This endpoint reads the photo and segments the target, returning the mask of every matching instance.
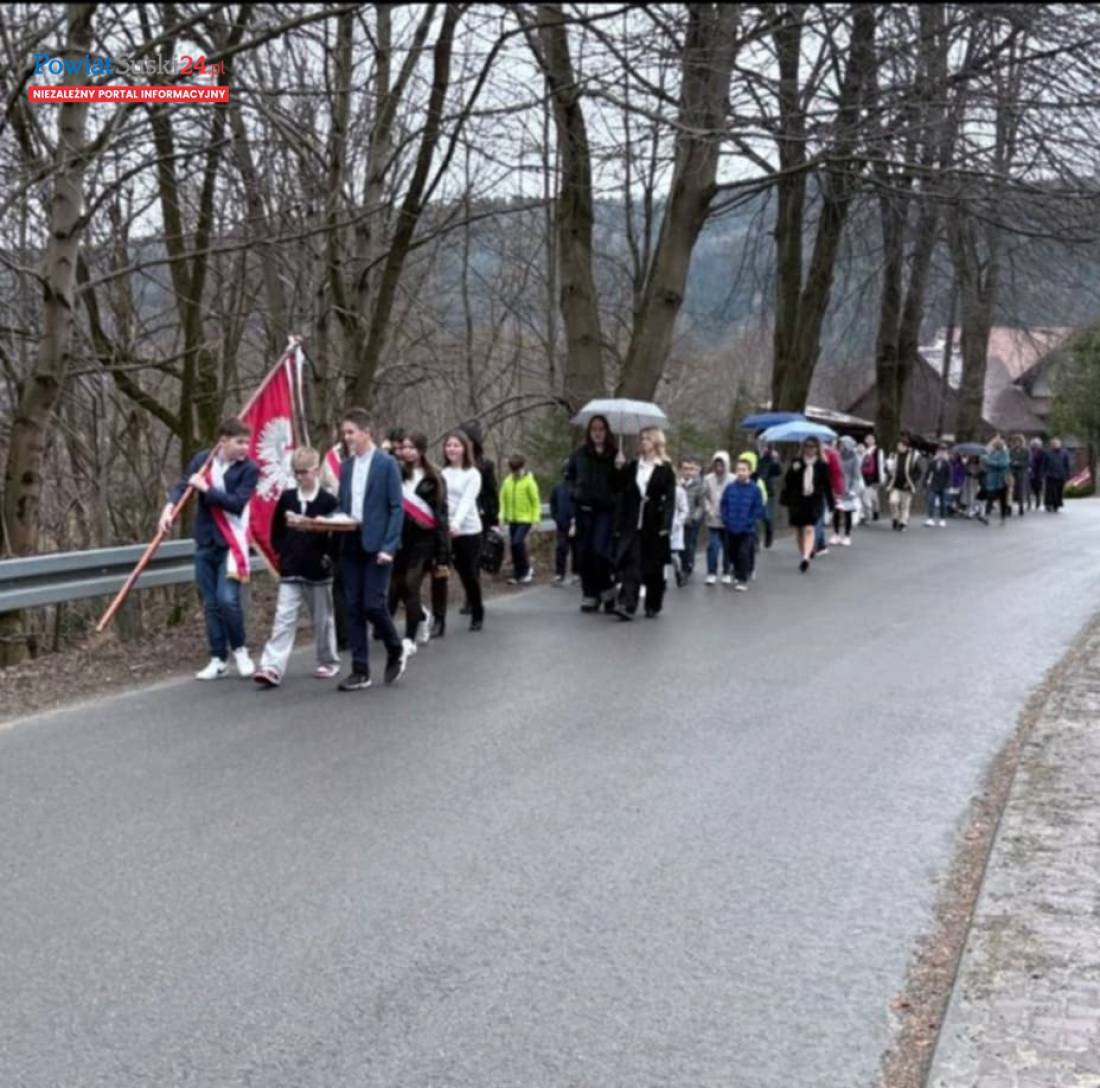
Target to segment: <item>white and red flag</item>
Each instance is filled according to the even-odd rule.
[[[271,523],[281,492],[295,483],[290,458],[299,441],[304,419],[303,402],[303,370],[305,361],[300,342],[294,339],[276,366],[269,374],[240,418],[251,427],[250,456],[259,465],[260,475],[256,490],[249,504],[247,525],[250,539],[274,570],[278,571],[278,556],[271,544]]]

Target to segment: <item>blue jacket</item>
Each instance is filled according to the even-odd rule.
[[[723,525],[726,531],[732,533],[748,533],[754,531],[757,521],[763,518],[765,513],[764,502],[757,483],[751,480],[743,482],[735,480],[724,489],[721,501],[721,514]]]
[[[401,541],[404,516],[402,505],[402,483],[400,470],[395,459],[376,447],[372,457],[364,495],[363,508],[357,511],[351,509],[351,488],[355,457],[350,457],[341,464],[338,499],[340,511],[361,520],[361,547],[368,553],[385,552],[392,556],[396,554]]]
[[[558,531],[567,532],[574,517],[572,489],[571,485],[565,481],[561,481],[552,488],[549,502],[551,515]]]
[[[228,544],[223,537],[213,517],[212,508],[219,507],[234,515],[241,515],[255,491],[259,478],[259,466],[249,458],[233,463],[227,468],[224,479],[224,488],[210,487],[205,493],[197,492],[197,503],[192,534],[198,548],[219,547],[227,548]],[[177,503],[187,488],[190,477],[201,470],[210,454],[209,449],[195,453],[179,481],[169,492],[169,501]]]

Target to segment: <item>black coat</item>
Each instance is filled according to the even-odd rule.
[[[401,548],[417,555],[430,557],[436,564],[447,565],[449,561],[450,543],[446,486],[441,476],[426,473],[415,488],[416,495],[431,507],[436,521],[435,530],[421,526],[410,514],[406,513],[403,519]]]
[[[618,497],[616,509],[615,556],[620,559],[631,546],[636,537],[640,536],[643,549],[661,548],[662,562],[671,562],[670,536],[675,507],[676,478],[671,465],[664,463],[656,465],[648,483],[644,502],[637,485],[638,460],[634,460],[617,472],[614,481]]]
[[[578,448],[572,455],[566,468],[564,479],[571,485],[574,504],[579,510],[613,510],[615,506],[617,486],[616,477],[618,471],[615,466],[616,450],[609,445],[605,447],[603,454],[597,454],[594,447],[586,443]]]
[[[794,527],[812,526],[816,523],[825,505],[832,511],[835,501],[828,466],[823,458],[818,458],[813,469],[813,493],[809,496],[804,495],[802,478],[805,464],[800,455],[793,460],[786,473],[781,501],[788,509],[790,524]]]

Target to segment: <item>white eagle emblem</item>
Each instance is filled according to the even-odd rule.
[[[259,463],[261,472],[257,488],[259,496],[268,501],[276,501],[283,490],[293,485],[294,479],[291,467],[291,458],[293,450],[293,433],[289,419],[283,416],[273,418],[265,424],[259,438],[256,450],[256,457]]]

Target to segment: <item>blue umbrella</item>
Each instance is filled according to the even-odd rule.
[[[835,439],[838,435],[829,427],[811,422],[803,419],[780,424],[770,427],[763,432],[763,439],[768,442],[791,442],[802,441],[808,438],[827,439]]]
[[[796,412],[769,411],[749,415],[740,421],[739,426],[747,430],[761,431],[773,426],[805,419],[804,415]]]

